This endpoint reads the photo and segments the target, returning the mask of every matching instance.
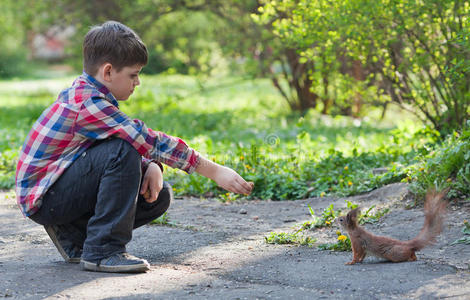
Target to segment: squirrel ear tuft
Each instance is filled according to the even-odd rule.
[[[347,215],[347,220],[350,221],[356,222],[357,218],[357,216],[360,212],[360,208],[358,207],[350,211]]]

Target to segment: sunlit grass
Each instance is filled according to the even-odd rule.
[[[422,128],[415,122],[391,118],[392,122],[380,122],[371,118],[357,119],[323,116],[315,112],[310,112],[305,117],[290,112],[285,102],[267,79],[247,80],[235,77],[219,78],[200,82],[193,77],[180,75],[164,76],[144,76],[140,77],[142,83],[130,99],[120,103],[121,109],[131,117],[141,119],[151,128],[182,138],[191,146],[210,159],[229,166],[257,185],[253,196],[258,198],[291,199],[329,194],[355,194],[403,178],[402,167],[412,160],[415,152],[430,139],[418,137],[415,133]],[[0,81],[0,150],[4,158],[8,157],[0,168],[0,187],[11,187],[15,155],[22,144],[31,126],[43,109],[55,100],[59,91],[72,83],[74,77],[67,77],[54,80]],[[187,176],[181,172],[167,168],[165,177],[173,182],[176,194],[213,195],[225,195],[213,182],[199,176]],[[383,178],[372,174],[372,168],[385,167],[394,170]]]

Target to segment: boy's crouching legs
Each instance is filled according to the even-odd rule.
[[[111,272],[140,272],[148,270],[149,265],[147,261],[130,255],[126,253],[126,245],[131,239],[135,219],[137,200],[141,177],[141,156],[129,143],[120,139],[113,139],[93,148],[107,154],[105,158],[106,162],[101,177],[93,216],[89,219],[87,230],[87,237],[84,244],[81,264],[83,269],[92,271]]]
[[[146,202],[143,196],[139,194],[133,228],[137,228],[146,224],[152,221],[165,213],[173,199],[173,193],[171,185],[165,181],[163,187],[160,192],[156,201],[152,203]],[[106,272],[142,272],[148,270],[149,266],[146,260],[140,259],[127,253],[118,253],[102,260],[101,260],[99,264],[82,260],[82,267],[87,270]]]

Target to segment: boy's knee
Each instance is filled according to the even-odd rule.
[[[112,137],[98,143],[102,144],[106,149],[100,149],[97,151],[105,151],[111,155],[110,157],[113,161],[121,163],[125,162],[124,164],[128,166],[133,164],[137,168],[141,169],[141,156],[137,150],[128,142],[120,138]]]
[[[122,139],[118,138],[110,138],[110,146],[114,149],[119,149],[121,154],[122,155],[129,156],[139,160],[140,162],[141,156],[135,148],[128,142]]]
[[[158,196],[158,198],[155,202],[151,203],[146,202],[142,196],[139,197],[138,206],[135,218],[134,228],[137,228],[150,222],[156,219],[164,214],[168,209],[173,198],[173,194],[171,186],[166,182],[164,182],[164,185]]]
[[[158,205],[160,205],[162,209],[166,211],[169,207],[171,202],[173,199],[173,192],[172,188],[170,184],[166,182],[165,181],[162,189],[159,194],[158,199],[157,201],[161,203]]]

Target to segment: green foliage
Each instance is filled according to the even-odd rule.
[[[358,217],[358,223],[362,225],[363,224],[367,224],[365,223],[372,224],[378,222],[382,217],[390,211],[390,209],[386,207],[381,209],[377,209],[375,205],[373,205],[363,212],[362,210],[360,214]],[[348,211],[354,209],[358,207],[358,204],[354,204],[348,200],[344,200],[346,201]]]
[[[13,187],[14,185],[15,172],[16,168],[17,151],[7,150],[9,151],[0,152],[0,189],[7,189]]]
[[[258,21],[264,24],[272,24],[273,30],[283,41],[299,51],[303,57],[303,61],[310,61],[314,67],[310,70],[314,85],[313,90],[324,90],[324,99],[335,97],[338,83],[345,91],[352,90],[357,91],[357,96],[350,98],[356,101],[363,95],[376,93],[375,102],[393,101],[405,108],[413,107],[413,112],[424,120],[431,122],[435,129],[445,133],[461,127],[469,117],[470,93],[469,43],[470,23],[468,17],[470,10],[470,2],[453,0],[443,1],[409,1],[367,0],[333,1],[284,0],[280,1],[264,1],[264,6],[259,7]],[[346,74],[354,78],[354,88],[348,85],[348,80],[335,83],[335,79]],[[386,99],[380,96],[387,95]]]
[[[167,212],[165,212],[165,213],[156,219],[150,222],[150,224],[155,225],[161,225],[170,226],[174,226],[174,224],[170,222]]]
[[[292,234],[283,232],[279,233],[272,232],[268,235],[270,236],[265,236],[265,242],[269,244],[286,244],[303,245],[311,247],[315,242],[317,240],[310,238],[312,237],[306,237],[302,236],[299,232],[291,233]]]
[[[372,215],[371,211],[375,209],[375,205],[373,205],[363,213],[360,214],[359,219],[359,224],[367,224],[365,223],[372,224],[377,223],[380,219],[381,218],[391,210],[389,208],[377,209],[376,210]]]
[[[332,195],[345,196],[366,192],[392,182],[409,181],[417,193],[424,193],[430,183],[441,182],[452,186],[451,195],[468,195],[468,147],[470,134],[468,129],[450,137],[441,145],[435,146],[439,136],[435,131],[421,128],[410,122],[403,122],[397,127],[387,128],[371,121],[359,123],[344,117],[328,118],[311,113],[303,118],[287,113],[284,106],[280,105],[278,96],[267,80],[248,81],[235,78],[219,78],[217,82],[207,81],[205,90],[201,91],[195,77],[179,76],[143,76],[142,86],[130,100],[121,104],[123,111],[133,117],[144,120],[148,126],[182,138],[204,155],[235,170],[248,180],[256,182],[251,198],[281,200]],[[2,188],[9,188],[13,186],[17,154],[32,124],[48,104],[52,102],[59,89],[71,83],[72,77],[62,80],[32,81],[25,83],[26,88],[13,81],[0,82],[0,183]],[[199,175],[187,175],[179,171],[167,168],[165,178],[173,182],[176,195],[202,195],[219,197],[223,201],[235,201],[240,196],[228,195],[213,182]],[[377,168],[385,170],[381,172],[373,172]]]
[[[462,126],[469,116],[470,56],[469,39],[470,27],[467,16],[470,10],[468,1],[385,1],[358,0],[340,1],[283,0],[279,1],[197,1],[145,0],[129,3],[117,0],[92,2],[81,0],[48,1],[4,0],[0,14],[0,28],[2,32],[0,39],[0,77],[10,77],[23,74],[26,70],[26,54],[32,34],[44,32],[54,25],[73,26],[77,33],[66,45],[67,63],[81,70],[81,43],[90,26],[112,19],[121,21],[135,30],[148,45],[150,60],[144,71],[150,74],[165,72],[169,74],[182,73],[197,76],[201,90],[208,76],[240,71],[244,76],[269,78],[289,107],[304,114],[312,107],[325,114],[364,116],[370,106],[386,108],[388,103],[392,101],[411,111],[443,133],[447,133]]]
[[[15,2],[11,0],[4,0],[2,3],[2,8],[0,11],[0,32],[2,33],[0,36],[0,48],[2,49],[0,52],[0,78],[10,78],[26,74],[28,72],[27,59],[27,52],[23,46],[23,42],[25,36],[23,28],[18,23],[16,17],[17,11],[15,7]]]
[[[32,91],[21,91],[24,87],[19,86],[17,81],[8,81],[0,82],[0,189],[7,189],[13,187],[19,150],[23,143],[33,123],[39,116],[46,107],[46,103],[51,102],[54,96],[51,93],[44,90]],[[45,86],[45,82],[41,82],[42,85]]]
[[[328,118],[312,113],[302,118],[288,113],[280,103],[278,95],[267,80],[248,81],[237,78],[218,78],[216,82],[207,80],[205,89],[201,91],[198,82],[194,77],[182,76],[142,76],[142,85],[129,101],[121,103],[121,109],[131,117],[141,119],[150,127],[184,139],[190,145],[209,158],[233,168],[248,180],[256,183],[251,198],[281,200],[332,195],[345,196],[365,192],[392,182],[398,182],[408,175],[409,166],[416,163],[416,156],[428,155],[435,140],[434,132],[422,130],[414,124],[405,122],[398,127],[387,128],[372,121],[358,122],[344,117]],[[8,157],[2,165],[3,187],[11,187],[17,158],[15,154],[21,146],[32,124],[47,105],[53,101],[57,91],[71,83],[72,77],[63,80],[31,81],[24,84],[28,87],[22,88],[18,82],[0,82],[0,151],[3,157]],[[177,170],[166,168],[165,177],[172,182],[176,195],[202,195],[219,197],[223,201],[234,201],[238,196],[228,195],[213,182],[199,175],[187,175]],[[374,168],[386,168],[386,173],[375,173]],[[53,90],[45,90],[46,85]]]
[[[171,13],[165,15],[153,21],[152,26],[142,32],[142,37],[149,47],[151,56],[149,66],[143,69],[145,73],[155,73],[167,70],[181,74],[187,74],[196,75],[209,74],[214,71],[219,71],[226,64],[225,60],[221,55],[221,50],[215,39],[218,34],[218,28],[223,25],[209,13],[202,11],[196,11],[176,10]]]
[[[302,129],[295,140],[284,140],[280,132],[277,142],[270,144],[258,143],[248,148],[238,145],[235,151],[225,148],[221,156],[218,152],[222,149],[216,149],[212,143],[207,144],[214,150],[209,152],[215,161],[229,166],[235,169],[245,178],[255,183],[255,189],[251,197],[257,198],[278,200],[287,199],[297,199],[315,196],[334,195],[346,196],[368,191],[387,184],[400,181],[406,177],[405,167],[414,161],[415,157],[420,150],[416,143],[409,140],[418,138],[413,135],[401,134],[397,131],[393,132],[393,138],[384,138],[393,144],[386,145],[384,140],[378,143],[385,143],[373,150],[364,148],[363,153],[359,153],[359,146],[345,150],[328,149],[322,139],[327,138],[319,132],[328,130],[317,123],[318,127],[309,132],[317,136],[315,140]],[[175,180],[177,192],[192,189],[189,185],[199,181],[199,186],[215,188],[213,184],[200,177],[192,178],[182,176]],[[387,171],[383,174],[375,174],[373,169],[387,166]],[[332,138],[339,146],[341,138],[336,133]],[[317,149],[314,153],[307,149]],[[215,189],[214,192],[219,193],[223,192]],[[421,141],[429,141],[426,137]]]
[[[46,32],[50,27],[58,25],[62,27],[71,26],[75,29],[75,35],[71,37],[66,45],[67,58],[66,63],[74,67],[78,72],[82,66],[81,48],[84,35],[92,26],[100,24],[108,20],[118,20],[133,29],[145,42],[149,51],[149,65],[143,69],[143,73],[152,74],[164,72],[196,75],[204,77],[214,72],[216,73],[227,70],[227,60],[222,54],[221,46],[217,41],[222,30],[227,28],[220,19],[211,10],[211,6],[195,1],[176,2],[171,0],[146,0],[129,3],[117,0],[106,0],[92,3],[84,0],[44,1],[37,1],[31,4],[29,0],[19,0],[21,4],[13,5],[10,11],[15,15],[13,25],[26,30],[41,33]],[[27,41],[21,41],[25,45]]]
[[[14,77],[23,76],[29,72],[27,61],[27,55],[26,51],[21,47],[16,48],[18,49],[13,49],[9,50],[5,47],[2,47],[1,42],[0,45],[3,49],[0,53],[0,78],[10,78]]]
[[[464,222],[464,227],[462,228],[462,232],[465,236],[464,237],[457,240],[452,243],[451,244],[451,245],[458,244],[465,244],[470,245],[470,224],[466,219]]]
[[[466,198],[470,193],[470,123],[460,132],[455,132],[447,137],[444,142],[436,147],[426,155],[422,157],[420,162],[409,167],[408,172],[411,183],[410,187],[413,192],[423,198],[429,188],[435,187],[439,190],[450,187],[448,197],[461,197]]]
[[[317,247],[321,250],[342,251],[352,251],[350,238],[348,236],[344,235],[339,231],[337,231],[337,236],[338,234],[337,241],[334,243],[329,243],[321,244]]]
[[[306,229],[318,228],[327,227],[331,227],[332,224],[339,213],[339,211],[335,211],[332,203],[331,205],[324,209],[322,213],[321,217],[315,215],[315,213],[313,209],[308,204],[309,211],[312,218],[312,219],[313,220],[304,222],[301,227],[301,230]]]

